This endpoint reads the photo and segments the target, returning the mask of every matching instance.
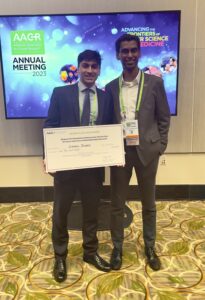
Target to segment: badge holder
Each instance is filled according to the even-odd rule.
[[[139,135],[138,124],[138,120],[128,120],[124,122],[124,128],[125,132],[126,144],[128,146],[135,146],[139,145]]]

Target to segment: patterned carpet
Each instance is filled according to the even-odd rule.
[[[16,299],[27,300],[47,300],[51,299],[60,300],[82,300],[86,299],[93,300],[112,300],[116,299],[125,300],[137,299],[158,300],[201,300],[205,298],[205,201],[196,201],[166,202],[157,202],[158,218],[157,226],[158,230],[156,248],[162,262],[162,269],[157,272],[152,271],[146,264],[143,251],[141,212],[141,204],[137,202],[129,202],[128,204],[134,215],[133,223],[125,231],[126,237],[124,247],[123,266],[121,270],[117,272],[103,273],[82,261],[81,231],[71,231],[68,266],[68,278],[65,283],[58,284],[52,279],[53,256],[51,241],[51,223],[52,203],[0,204],[0,300]],[[111,249],[110,235],[109,231],[99,231],[100,248],[99,252],[105,259],[109,260]]]

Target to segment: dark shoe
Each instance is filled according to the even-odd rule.
[[[109,263],[108,263],[96,253],[96,254],[91,256],[85,255],[83,257],[84,262],[86,262],[93,265],[94,266],[99,270],[105,272],[109,272],[111,270],[110,265]]]
[[[55,258],[55,262],[53,272],[54,279],[58,282],[62,282],[66,280],[67,276],[66,260],[61,258],[57,258],[56,260]]]
[[[156,254],[154,248],[152,247],[148,247],[146,248],[145,249],[145,254],[147,258],[147,261],[149,265],[152,269],[156,271],[159,270],[160,270],[161,264],[160,260]]]
[[[115,270],[119,270],[121,268],[122,262],[122,251],[118,250],[119,249],[114,248],[111,255],[110,266],[111,264],[111,269]]]

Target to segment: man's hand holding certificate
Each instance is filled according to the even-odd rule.
[[[123,132],[121,123],[114,125],[109,125],[91,126],[56,128],[44,128],[44,135],[45,158],[46,166],[46,172],[51,172],[78,169],[120,165],[124,165],[125,161],[124,151]]]

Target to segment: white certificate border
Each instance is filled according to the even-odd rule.
[[[46,132],[48,132],[50,130],[54,131],[63,130],[68,130],[66,129],[73,130],[79,130],[80,128],[84,128],[88,129],[89,128],[94,129],[96,128],[97,129],[105,127],[120,127],[121,129],[121,149],[122,149],[120,154],[118,155],[122,157],[122,165],[126,164],[125,163],[125,154],[124,145],[123,128],[122,124],[110,124],[108,125],[103,125],[85,126],[65,127],[53,127],[43,128],[44,146],[44,154],[45,158],[46,172],[49,173],[53,173],[61,171],[68,171],[84,169],[109,167],[114,166],[116,166],[116,164],[111,164],[107,163],[101,164],[90,165],[85,167],[73,167],[70,169],[65,168],[51,169],[48,170],[47,155],[48,157],[46,150],[47,150],[45,146],[46,144],[46,136],[47,136]]]

